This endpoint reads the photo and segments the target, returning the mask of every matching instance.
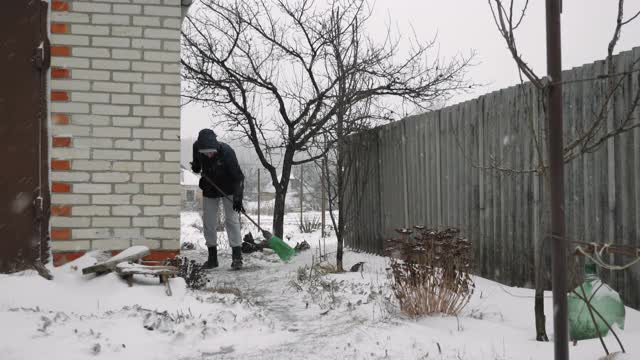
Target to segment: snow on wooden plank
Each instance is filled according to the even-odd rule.
[[[165,291],[168,296],[172,296],[172,293],[169,282],[169,277],[175,275],[178,270],[176,267],[170,266],[151,266],[125,262],[121,262],[115,267],[115,271],[124,279],[125,279],[130,287],[133,285],[133,275],[147,275],[156,276],[160,279],[160,283],[165,285]]]
[[[177,268],[172,266],[151,266],[129,263],[122,262],[117,265],[115,269],[118,274],[132,274],[151,275],[170,274],[174,274],[177,272]]]
[[[118,264],[122,262],[136,261],[148,255],[150,252],[149,248],[145,246],[134,246],[127,249],[105,261],[89,267],[83,269],[82,272],[84,274],[98,273],[99,274],[108,272],[113,271]]]

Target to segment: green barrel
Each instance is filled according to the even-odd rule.
[[[615,323],[619,328],[624,329],[625,313],[625,306],[619,294],[606,284],[601,281],[597,275],[596,266],[589,258],[585,263],[585,281],[582,283],[587,299],[590,299],[591,304],[604,318],[613,327]],[[598,338],[598,328],[602,336],[606,336],[608,332],[608,327],[595,312],[593,314],[596,319],[597,329],[596,329],[588,308],[585,302],[573,293],[568,294],[568,307],[569,335],[572,340],[580,340]],[[579,285],[574,291],[584,297],[581,287]]]
[[[282,261],[287,261],[295,254],[295,250],[288,245],[283,240],[276,236],[272,236],[268,243],[269,248],[273,249],[275,253],[279,256]]]

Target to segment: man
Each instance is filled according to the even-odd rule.
[[[241,247],[242,243],[239,217],[237,213],[245,211],[242,204],[243,194],[243,185],[244,177],[237,160],[234,150],[226,143],[218,142],[215,133],[209,129],[204,129],[199,132],[197,141],[193,145],[193,162],[191,163],[193,172],[202,174],[199,185],[203,192],[203,215],[204,235],[208,249],[208,259],[203,266],[208,269],[218,267],[217,250],[217,227],[219,204],[222,203],[225,214],[225,226],[232,251],[232,259],[231,268],[237,270],[242,268],[242,258]],[[214,183],[219,189],[212,185],[210,181]]]

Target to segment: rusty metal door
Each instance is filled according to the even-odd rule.
[[[47,3],[38,0],[3,1],[3,9],[0,13],[0,194],[0,272],[12,272],[28,268],[42,268],[41,264],[48,260],[48,224],[49,214],[48,155],[46,77],[49,64],[49,49],[47,37]]]

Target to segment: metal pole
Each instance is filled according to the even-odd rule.
[[[300,186],[299,194],[300,206],[300,224],[302,225],[304,224],[303,219],[303,166],[301,163],[300,168],[300,180],[299,178]]]
[[[554,325],[554,360],[569,360],[568,344],[567,293],[567,248],[565,240],[564,181],[562,97],[562,89],[561,24],[561,0],[546,0],[547,52],[547,70],[549,79],[548,98],[548,118],[550,181],[552,250],[552,282]]]
[[[257,221],[261,226],[261,184],[260,173],[260,169],[258,169],[257,172],[257,196],[258,210]]]
[[[324,238],[325,236],[326,216],[325,218],[326,206],[326,202],[325,198],[326,194],[325,187],[325,168],[326,160],[324,159],[322,160],[321,177],[321,227],[322,225],[321,232],[321,237]]]

